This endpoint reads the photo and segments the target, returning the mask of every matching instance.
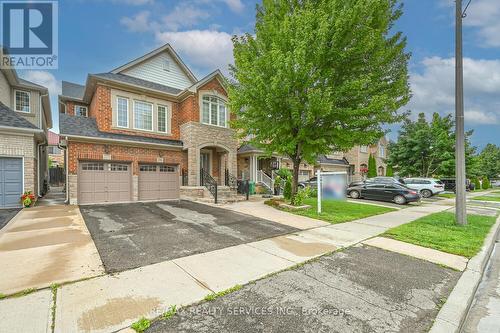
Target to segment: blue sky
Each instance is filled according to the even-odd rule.
[[[59,0],[59,70],[20,72],[23,77],[48,86],[51,92],[55,127],[57,132],[57,95],[60,91],[61,79],[84,84],[88,73],[106,72],[167,42],[173,46],[196,75],[200,78],[217,68],[226,71],[227,65],[232,59],[231,35],[253,31],[256,1],[246,0]],[[443,114],[454,112],[454,62],[454,0],[404,0],[404,16],[398,22],[395,29],[402,31],[408,37],[408,49],[412,54],[410,68],[413,97],[406,109],[429,114],[436,112]],[[473,144],[481,147],[490,142],[500,144],[500,45],[500,0],[473,0],[464,23],[464,39],[466,106],[466,128],[475,130],[472,140]],[[388,135],[392,140],[397,136],[394,131]]]

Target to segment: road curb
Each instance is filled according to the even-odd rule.
[[[460,332],[473,300],[491,254],[495,245],[495,241],[500,230],[500,216],[498,216],[496,222],[488,234],[482,247],[479,253],[468,262],[467,267],[435,319],[434,323],[429,333],[456,333]]]

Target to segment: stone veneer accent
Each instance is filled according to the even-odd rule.
[[[0,156],[9,157],[24,157],[24,191],[32,191],[36,196],[37,194],[36,159],[35,157],[36,145],[33,134],[21,135],[23,134],[0,134]]]
[[[227,155],[227,168],[232,175],[236,176],[237,168],[237,153],[238,143],[235,137],[235,133],[232,129],[219,127],[195,122],[189,122],[182,125],[180,130],[181,138],[188,153],[188,159],[187,163],[188,169],[188,186],[199,186],[200,150],[204,148],[213,147],[221,148],[225,150]]]

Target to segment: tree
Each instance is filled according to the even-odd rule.
[[[389,143],[389,149],[391,153],[388,159],[389,163],[398,171],[401,176],[417,176],[421,177],[442,176],[455,176],[455,145],[454,122],[450,114],[442,117],[438,114],[434,113],[430,122],[427,121],[424,114],[419,113],[417,120],[406,119],[403,124],[401,129],[398,134],[398,141]],[[466,170],[472,169],[473,157],[475,152],[475,148],[471,146],[469,137],[473,134],[471,130],[466,133]]]
[[[369,155],[368,164],[368,172],[367,177],[369,178],[373,178],[377,176],[377,168],[376,161],[372,154]]]
[[[293,163],[293,177],[292,196],[297,193],[299,166],[302,161],[313,163],[319,154],[327,154],[334,150],[348,150],[356,145],[366,145],[377,141],[384,133],[382,124],[400,121],[404,118],[397,111],[408,102],[410,96],[407,66],[409,55],[405,51],[406,40],[401,33],[390,34],[391,28],[402,12],[397,0],[362,1],[358,0],[264,0],[257,7],[255,33],[233,38],[234,50],[234,66],[230,66],[232,79],[229,85],[229,107],[236,115],[233,125],[237,129],[240,136],[269,155],[276,153],[289,157]]]
[[[482,182],[482,188],[485,189],[489,189],[491,186],[490,182],[488,178],[489,177],[484,176],[486,177],[483,177]]]
[[[386,172],[386,176],[389,177],[393,177],[394,175],[392,166],[389,164],[388,166],[387,164]]]
[[[500,147],[494,144],[488,143],[485,147],[477,157],[478,171],[480,174],[489,178],[494,178],[500,176]]]

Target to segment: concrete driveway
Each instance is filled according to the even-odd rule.
[[[80,209],[108,273],[122,271],[164,261],[206,252],[298,231],[299,229],[243,214],[220,208],[187,201],[178,202],[163,202],[81,206]]]
[[[38,288],[47,287],[54,283],[72,281],[103,274],[104,272],[99,256],[81,216],[77,206],[56,205],[48,207],[39,207],[24,209],[17,214],[6,227],[0,230],[0,266],[2,270],[0,277],[0,293],[9,294],[29,288]]]
[[[150,333],[183,332],[355,332],[427,332],[439,310],[440,304],[449,294],[460,275],[459,272],[407,256],[367,246],[358,246],[326,256],[297,268],[283,272],[247,285],[240,290],[207,303],[180,309],[176,315],[168,320],[155,322],[146,332]]]

